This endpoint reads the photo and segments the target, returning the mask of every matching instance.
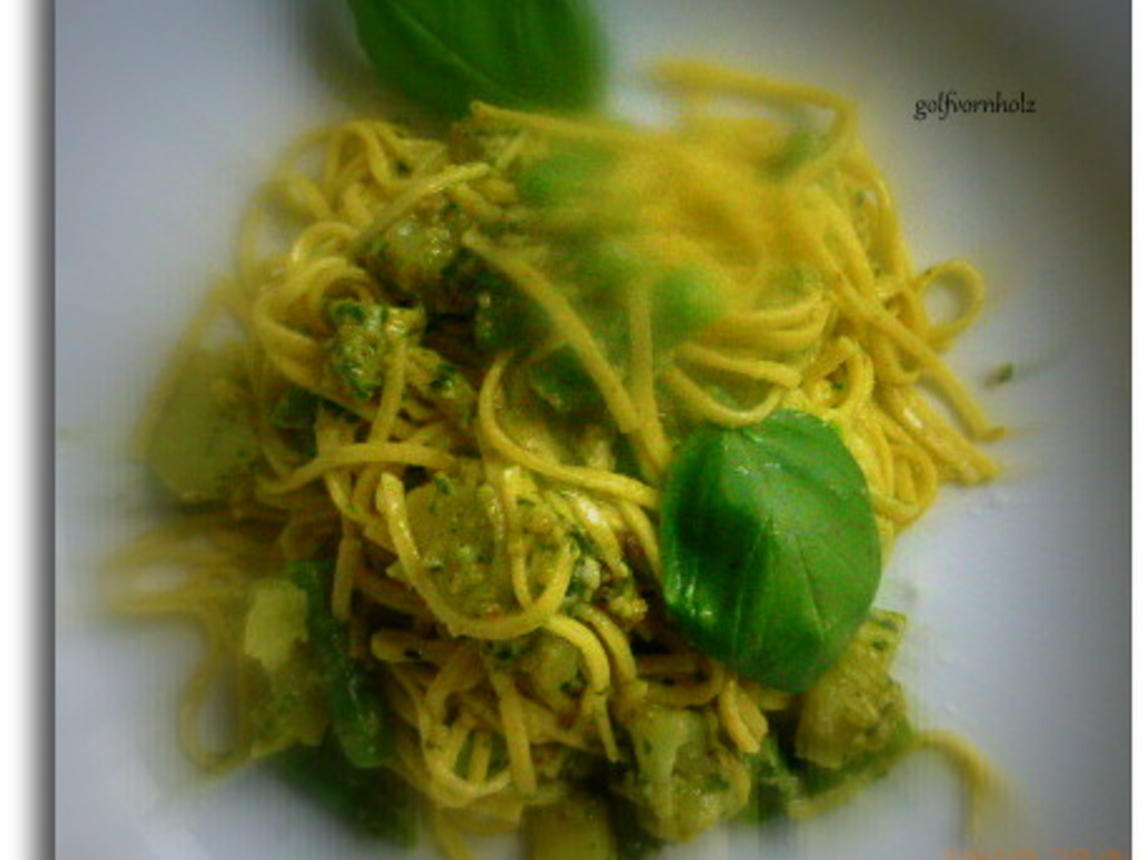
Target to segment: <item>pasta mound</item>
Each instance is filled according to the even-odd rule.
[[[834,423],[866,477],[884,546],[930,506],[941,483],[989,480],[999,468],[974,445],[1000,435],[940,356],[982,308],[982,278],[961,260],[918,271],[909,260],[886,184],[860,144],[854,106],[831,93],[688,63],[659,66],[653,79],[679,106],[671,129],[526,114],[478,104],[446,141],[421,139],[390,122],[360,119],[314,132],[288,151],[244,221],[237,272],[220,283],[189,333],[150,415],[147,446],[162,445],[162,415],[189,367],[207,361],[197,343],[226,316],[237,322],[242,336],[215,356],[224,368],[209,387],[251,439],[228,469],[183,495],[208,504],[140,542],[119,561],[133,571],[158,559],[185,565],[185,580],[166,592],[127,591],[120,604],[132,612],[187,613],[201,621],[210,645],[182,700],[182,739],[192,757],[209,767],[227,767],[321,741],[330,717],[305,659],[305,601],[282,571],[288,563],[326,558],[330,613],[347,631],[348,653],[368,670],[395,723],[392,769],[437,811],[441,843],[453,855],[464,852],[454,830],[508,830],[593,787],[609,790],[658,839],[683,839],[742,812],[761,789],[756,764],[792,724],[809,759],[843,767],[892,742],[904,705],[884,659],[867,659],[847,689],[863,707],[876,689],[888,720],[861,740],[839,704],[809,716],[804,699],[761,686],[691,648],[667,621],[659,595],[658,490],[677,443],[699,422],[748,427],[780,408],[800,409]],[[232,746],[220,752],[203,740],[198,715],[215,678],[229,677],[239,714]],[[960,313],[940,323],[929,317],[924,296],[939,281],[957,289]],[[753,111],[725,109],[730,98]]]

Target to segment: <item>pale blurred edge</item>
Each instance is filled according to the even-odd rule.
[[[40,233],[48,221],[50,200],[36,200],[49,192],[39,184],[46,173],[32,157],[37,150],[50,159],[50,140],[36,140],[50,116],[51,104],[37,104],[36,97],[51,94],[37,74],[48,74],[47,58],[38,57],[36,49],[46,44],[40,30],[51,16],[47,9],[36,15],[31,0],[5,3],[0,18],[0,75],[6,130],[0,137],[0,187],[4,188],[2,215],[5,308],[0,352],[6,408],[0,432],[7,454],[3,498],[5,590],[0,635],[6,696],[0,715],[0,758],[3,762],[1,846],[5,857],[32,857],[35,835],[47,811],[35,808],[35,802],[45,796],[46,762],[36,762],[36,753],[41,747],[33,731],[51,732],[51,725],[36,726],[33,716],[47,712],[41,705],[49,680],[34,676],[36,670],[51,672],[50,656],[34,652],[47,638],[36,634],[35,623],[46,616],[35,602],[44,595],[35,585],[45,565],[36,552],[45,527],[32,518],[43,509],[49,475],[40,474],[40,453],[33,432],[51,397],[49,368],[37,366],[41,357],[50,353],[35,340],[47,331],[34,290],[51,289],[41,276],[48,264],[40,258],[48,244]]]

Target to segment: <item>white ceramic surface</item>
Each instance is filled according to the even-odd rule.
[[[972,738],[1011,780],[1028,811],[1028,828],[1015,847],[1032,849],[1031,860],[1092,857],[1130,848],[1129,269],[1129,10],[1122,4],[855,1],[793,4],[747,0],[620,0],[601,4],[614,45],[615,104],[636,116],[657,111],[635,75],[641,63],[666,54],[697,54],[838,89],[860,102],[863,132],[890,178],[917,263],[963,255],[982,266],[991,294],[982,322],[958,342],[952,361],[973,382],[1006,361],[1017,367],[1013,383],[982,392],[985,403],[1015,433],[991,449],[1007,466],[1006,476],[989,488],[945,491],[934,511],[900,540],[886,574],[881,602],[910,610],[912,627],[898,668],[923,722]],[[130,423],[170,341],[213,275],[226,269],[240,207],[283,144],[312,125],[362,109],[372,90],[346,46],[346,10],[336,0],[58,0],[57,5],[57,583],[56,772],[58,857],[223,860],[241,857],[378,857],[380,853],[259,772],[205,785],[175,751],[174,689],[191,662],[195,639],[181,627],[111,625],[95,611],[95,559],[148,521],[141,474],[123,458]],[[951,774],[935,759],[920,755],[849,805],[798,827],[714,832],[666,857],[881,858],[950,859],[959,845],[959,796]],[[966,97],[1024,93],[1036,103],[1035,114],[912,119],[914,103],[953,88]]]

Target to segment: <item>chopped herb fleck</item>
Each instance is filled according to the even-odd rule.
[[[447,362],[442,362],[437,367],[434,376],[429,384],[432,390],[444,394],[449,393],[457,383],[459,378],[460,372],[457,367]]]
[[[1009,362],[1001,365],[989,374],[987,380],[987,386],[994,387],[1009,382],[1014,378],[1015,372],[1015,367],[1013,363]]]
[[[294,386],[281,395],[272,410],[270,420],[273,427],[284,430],[305,430],[313,427],[319,399],[308,390]]]

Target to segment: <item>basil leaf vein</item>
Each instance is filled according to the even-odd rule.
[[[349,0],[360,42],[384,85],[393,87],[428,108],[451,119],[465,115],[474,99],[518,109],[580,110],[591,107],[600,95],[603,82],[603,41],[596,18],[584,0]]]

